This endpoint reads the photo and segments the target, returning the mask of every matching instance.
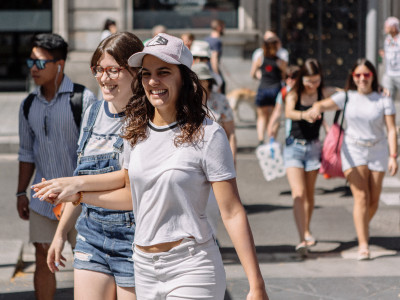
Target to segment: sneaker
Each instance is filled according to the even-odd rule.
[[[298,244],[295,249],[298,254],[303,258],[308,256],[308,250],[307,246],[305,242],[301,242],[303,243]]]

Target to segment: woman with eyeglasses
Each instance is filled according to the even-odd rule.
[[[74,250],[74,299],[136,299],[132,254],[132,246],[135,230],[135,222],[132,210],[112,210],[86,204],[78,205],[67,202],[48,253],[47,262],[48,266],[52,272],[59,271],[59,266],[64,266],[64,258],[61,254],[66,238],[66,234],[75,224],[78,233],[76,246]],[[131,88],[132,84],[137,81],[137,70],[128,66],[127,61],[132,54],[143,50],[143,43],[132,33],[124,32],[111,35],[103,40],[93,54],[91,61],[91,70],[99,85],[103,95],[104,100],[98,101],[87,109],[82,122],[80,138],[78,144],[78,161],[74,176],[75,182],[79,181],[82,175],[101,174],[120,170],[123,164],[123,140],[120,135],[125,113],[125,108],[133,94]]]
[[[369,242],[369,225],[377,210],[385,172],[389,170],[390,175],[395,175],[398,169],[397,158],[397,136],[395,122],[395,108],[392,98],[380,94],[377,73],[372,63],[365,59],[359,59],[352,68],[347,80],[346,89],[348,96],[345,112],[346,129],[341,150],[342,169],[349,183],[354,199],[353,218],[358,240],[358,260],[366,260],[370,259]],[[346,97],[345,92],[338,92],[329,98],[314,104],[312,108],[308,113],[313,119],[318,120],[324,111],[343,109]]]
[[[320,165],[320,159],[322,147],[319,138],[320,127],[323,123],[322,116],[316,123],[310,123],[312,121],[306,112],[315,103],[329,96],[333,93],[334,89],[324,87],[321,67],[318,61],[314,59],[307,59],[301,67],[296,81],[293,87],[286,97],[285,112],[286,118],[291,119],[292,121],[289,135],[286,139],[286,144],[283,154],[287,177],[291,188],[291,192],[294,203],[293,205],[295,222],[299,235],[300,242],[295,249],[302,257],[306,257],[308,253],[308,248],[316,244],[316,238],[312,235],[310,227],[312,215],[314,208],[314,197],[315,185]]]
[[[139,84],[135,88],[126,111],[126,124],[124,128],[125,150],[124,170],[112,173],[83,177],[83,182],[73,186],[67,183],[72,179],[62,178],[43,182],[33,187],[44,200],[51,201],[51,195],[59,193],[57,201],[75,201],[94,204],[112,208],[134,209],[136,224],[134,246],[135,285],[138,300],[168,299],[204,299],[223,300],[226,288],[226,278],[222,259],[211,228],[205,214],[209,194],[212,187],[221,212],[222,219],[231,238],[248,279],[250,288],[246,300],[269,300],[258,263],[252,233],[237,189],[234,162],[226,135],[222,127],[208,118],[208,111],[203,102],[204,89],[195,73],[190,69],[193,61],[192,55],[181,39],[161,32],[148,42],[142,52],[132,55],[129,60],[129,66],[142,67],[138,77]]]

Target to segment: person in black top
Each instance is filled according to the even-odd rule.
[[[307,59],[301,68],[298,77],[294,86],[286,97],[286,104],[285,111],[286,117],[292,120],[292,125],[289,137],[286,140],[286,146],[284,150],[284,161],[288,180],[291,187],[291,191],[294,202],[294,216],[300,239],[300,244],[297,245],[296,250],[303,257],[307,255],[308,247],[315,245],[316,241],[312,235],[310,229],[310,224],[314,206],[314,193],[316,180],[320,166],[321,146],[319,139],[319,131],[323,120],[323,116],[317,121],[313,123],[313,121],[308,110],[315,102],[330,96],[336,90],[333,88],[324,88],[323,83],[321,67],[317,60],[313,59]]]
[[[251,76],[256,79],[261,79],[256,98],[255,103],[257,107],[257,134],[259,145],[263,144],[264,142],[265,133],[269,119],[275,105],[275,99],[281,88],[281,82],[283,78],[283,74],[285,73],[285,63],[277,57],[278,45],[279,41],[275,36],[264,41],[263,45],[264,57],[259,57],[257,61],[252,65]]]

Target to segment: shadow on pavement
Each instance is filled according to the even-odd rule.
[[[35,295],[33,291],[26,291],[28,292],[24,292],[6,293],[0,294],[0,300],[30,300],[35,299]],[[73,288],[60,288],[56,290],[56,294],[54,298],[54,300],[68,300],[73,299]]]
[[[296,253],[293,245],[272,245],[270,246],[256,246],[256,251],[259,262],[261,263],[298,262],[303,260]],[[307,259],[316,259],[322,257],[341,257],[341,252],[350,250],[357,247],[357,241],[355,240],[348,241],[328,240],[323,240],[319,239],[318,243],[328,247],[329,250],[318,249],[318,247],[311,247],[309,251],[309,255]],[[370,246],[375,246],[392,251],[400,251],[400,237],[384,237],[376,236],[370,238]],[[225,265],[241,264],[233,247],[221,247],[220,250]],[[332,247],[328,245],[338,245],[334,247]],[[386,256],[384,255],[379,257]]]
[[[245,210],[247,214],[253,214],[258,213],[271,212],[277,210],[291,210],[292,208],[292,206],[273,205],[265,204],[255,204],[253,205],[244,205]]]

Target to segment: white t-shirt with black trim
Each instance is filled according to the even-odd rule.
[[[144,141],[140,142],[132,148],[126,140],[124,147],[124,168],[128,170],[130,181],[136,226],[134,243],[141,246],[146,246],[175,241],[192,236],[200,243],[206,242],[211,238],[213,233],[206,216],[205,211],[211,186],[210,182],[228,180],[236,177],[233,159],[228,140],[222,127],[215,122],[208,119],[203,122],[204,134],[203,139],[195,144],[186,144],[176,147],[173,139],[181,132],[176,123],[165,126],[159,126],[149,123],[148,129],[148,138]]]

